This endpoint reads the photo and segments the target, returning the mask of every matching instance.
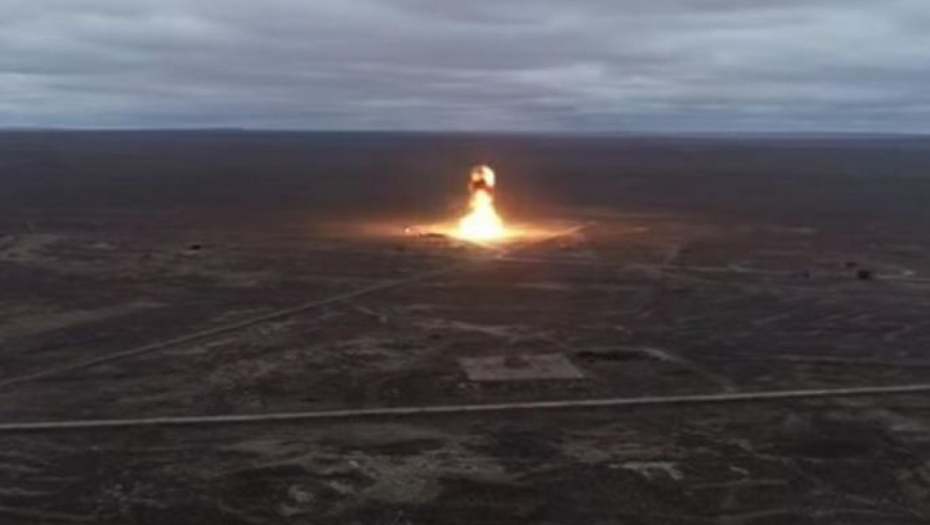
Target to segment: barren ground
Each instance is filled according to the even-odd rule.
[[[169,213],[96,208],[48,215],[24,208],[4,212],[0,242],[0,424],[292,413],[395,407],[448,406],[916,385],[930,382],[930,236],[900,223],[785,214],[706,214],[683,206],[646,204],[635,212],[622,205],[564,205],[545,216],[561,225],[583,226],[568,234],[494,251],[441,239],[403,237],[400,223],[385,222],[384,233],[348,228],[340,235],[327,228],[192,224]],[[930,522],[930,397],[926,393],[594,408],[577,407],[418,415],[355,414],[303,421],[41,429],[0,428],[0,523],[420,525],[431,523],[492,524],[917,524]]]

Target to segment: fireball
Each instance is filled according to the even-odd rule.
[[[501,239],[507,235],[506,229],[494,206],[495,174],[488,166],[480,165],[472,169],[470,177],[469,188],[470,195],[467,215],[460,220],[456,234],[460,238],[476,242],[487,242]]]

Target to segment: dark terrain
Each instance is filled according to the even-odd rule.
[[[5,133],[0,143],[0,523],[215,524],[718,524],[722,525],[930,523],[930,393],[924,392],[698,403],[512,410],[416,415],[357,413],[287,422],[190,421],[183,426],[147,425],[153,417],[251,415],[373,408],[614,399],[930,385],[930,138],[880,137],[743,139],[372,134],[251,133],[231,132]],[[460,214],[468,168],[484,161],[497,170],[503,213],[514,222],[552,225],[559,234],[490,250],[449,240],[403,236],[402,228]],[[24,428],[16,423],[139,419],[114,428]]]

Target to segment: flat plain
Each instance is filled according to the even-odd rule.
[[[740,524],[927,523],[930,518],[930,233],[930,141],[903,137],[679,138],[253,133],[252,132],[12,133],[0,136],[0,443],[0,523],[227,524]],[[460,211],[468,168],[486,161],[498,171],[502,210],[511,222],[546,226],[553,235],[489,248],[443,238],[403,235],[404,226],[453,217]]]

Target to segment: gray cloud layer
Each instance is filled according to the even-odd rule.
[[[324,129],[404,129],[594,131],[834,131],[930,132],[930,2],[923,0],[525,0],[0,0],[0,126],[157,127],[225,126]]]

